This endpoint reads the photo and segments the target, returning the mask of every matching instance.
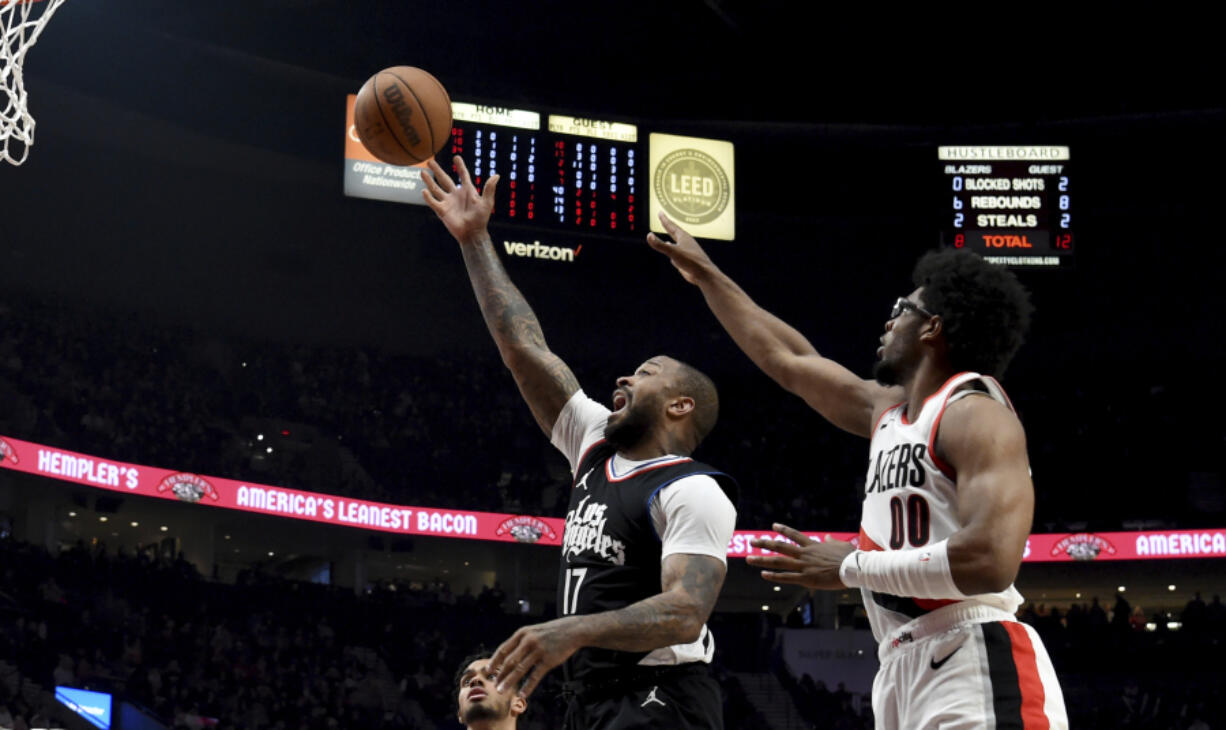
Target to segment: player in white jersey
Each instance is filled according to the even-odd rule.
[[[648,245],[667,256],[687,281],[699,287],[712,311],[739,346],[767,374],[838,427],[871,440],[859,545],[836,540],[814,541],[786,524],[774,527],[793,541],[755,540],[752,544],[779,554],[748,558],[768,580],[830,590],[860,587],[882,661],[872,688],[877,728],[1066,728],[1068,724],[1059,683],[1038,634],[1013,616],[1023,599],[1013,586],[1031,526],[1034,500],[1023,428],[997,380],[1021,344],[1032,310],[1027,293],[1013,274],[968,251],[948,250],[924,255],[913,272],[915,290],[896,301],[884,328],[873,380],[866,380],[819,354],[803,335],[759,306],[711,261],[694,239],[664,215],[660,217],[673,242],[648,234]]]

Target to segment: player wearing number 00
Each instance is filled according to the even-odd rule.
[[[861,379],[842,366],[821,356],[803,335],[756,304],[712,262],[696,241],[667,217],[660,217],[674,243],[649,234],[648,245],[667,256],[687,281],[698,286],[714,314],[735,341],[764,372],[840,428],[871,440],[858,547],[838,540],[812,541],[788,525],[774,527],[793,541],[757,540],[752,544],[779,554],[748,558],[768,580],[830,590],[859,586],[882,661],[873,686],[873,707],[878,728],[1067,728],[1062,693],[1047,654],[1036,632],[1013,618],[1022,598],[1013,586],[1031,525],[1034,499],[1023,428],[997,380],[1022,342],[1032,312],[1027,293],[1012,274],[967,251],[951,250],[924,255],[914,268],[914,291],[895,301],[881,335],[874,380]]]
[[[710,379],[692,367],[664,355],[650,358],[629,375],[617,379],[610,409],[585,396],[569,367],[548,348],[535,315],[502,266],[487,229],[498,179],[495,174],[478,193],[460,157],[455,157],[459,186],[432,160],[424,198],[458,242],[486,325],[538,424],[569,460],[574,476],[563,541],[558,588],[558,619],[518,630],[496,650],[488,666],[502,688],[523,685],[522,696],[529,696],[547,671],[563,663],[567,728],[723,728],[720,690],[706,668],[714,653],[714,639],[706,624],[726,574],[726,550],[735,526],[734,483],[725,475],[689,457],[715,424],[718,412],[717,393]]]

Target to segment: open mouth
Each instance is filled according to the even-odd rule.
[[[471,691],[467,699],[471,702],[476,702],[484,699],[487,697],[487,693],[483,690],[475,689]]]
[[[620,389],[614,391],[612,398],[612,409],[614,413],[621,411],[629,402],[628,396]]]

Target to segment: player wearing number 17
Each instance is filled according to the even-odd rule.
[[[523,685],[522,696],[529,695],[548,671],[563,663],[568,704],[565,725],[569,730],[648,728],[723,728],[720,690],[706,668],[714,653],[714,639],[706,624],[726,574],[726,550],[735,526],[732,479],[689,457],[715,424],[719,408],[714,384],[695,368],[663,355],[650,358],[629,375],[617,379],[610,410],[584,394],[569,367],[546,346],[539,321],[502,266],[487,229],[499,177],[492,175],[478,194],[460,157],[455,157],[459,186],[432,160],[425,199],[458,242],[485,322],[537,423],[569,460],[574,476],[562,545],[558,593],[559,619],[519,629],[496,650],[485,673],[498,676],[498,691]]]
[[[1062,693],[1048,656],[1036,632],[1013,617],[1023,598],[1013,586],[1031,526],[1034,498],[1022,426],[997,380],[1022,342],[1031,312],[1028,296],[1013,274],[968,251],[950,250],[924,255],[913,270],[914,291],[896,300],[883,327],[874,380],[861,379],[842,366],[821,356],[803,335],[759,306],[712,262],[691,236],[661,215],[674,244],[649,234],[650,247],[668,256],[686,280],[699,287],[713,312],[735,341],[763,371],[841,429],[871,439],[858,546],[837,540],[813,541],[789,525],[774,527],[793,541],[757,540],[752,544],[780,554],[748,558],[768,580],[830,590],[859,587],[879,649],[880,667],[873,686],[873,709],[878,728],[1068,728]]]

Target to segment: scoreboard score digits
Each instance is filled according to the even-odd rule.
[[[453,102],[454,123],[451,142],[445,153],[462,156],[478,186],[495,173],[501,175],[500,194],[505,196],[493,215],[496,219],[562,229],[611,234],[635,233],[643,230],[640,196],[641,170],[647,158],[634,124],[548,114],[547,125],[543,130],[539,112]]]
[[[942,245],[973,250],[992,262],[1012,266],[1062,267],[1072,265],[1074,247],[1068,146],[943,146],[938,149],[946,199],[950,201],[941,235]]]

